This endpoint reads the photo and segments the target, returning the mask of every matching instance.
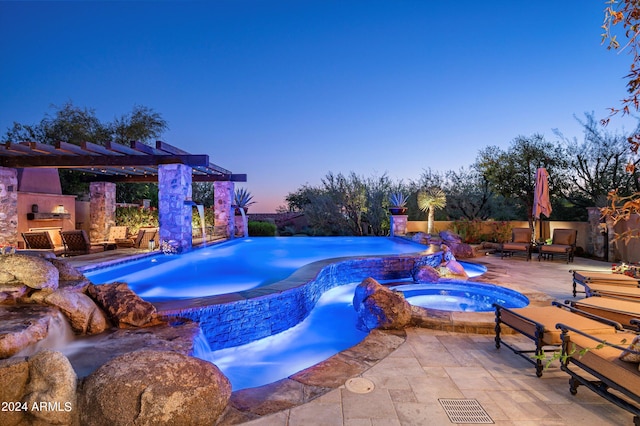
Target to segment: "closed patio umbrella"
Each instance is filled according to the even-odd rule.
[[[539,220],[541,215],[545,215],[548,219],[552,211],[549,194],[548,180],[549,176],[547,170],[541,167],[537,169],[536,176],[534,194],[534,200],[532,212],[534,227],[534,237],[535,235],[535,220]]]

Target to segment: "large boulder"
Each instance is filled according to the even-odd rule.
[[[423,264],[415,267],[412,271],[412,277],[415,283],[434,283],[439,281],[440,277],[439,271],[435,268],[427,264]]]
[[[228,380],[215,365],[206,361],[170,351],[143,350],[126,354],[114,359],[101,367],[85,379],[78,396],[79,401],[80,423],[87,426],[153,425],[213,425],[227,406],[231,393],[231,387]]]
[[[87,293],[106,313],[113,324],[121,328],[132,327],[144,327],[158,324],[160,322],[157,317],[156,308],[150,303],[142,299],[130,289],[126,283],[114,283],[110,284],[95,285],[91,284],[87,287]]]
[[[104,313],[91,298],[84,294],[74,291],[63,289],[58,289],[44,297],[44,302],[49,305],[57,307],[69,320],[71,326],[74,331],[79,334],[97,334],[106,330],[110,326]]]
[[[0,359],[7,358],[16,354],[31,345],[47,337],[49,328],[53,328],[55,321],[65,321],[60,316],[58,311],[54,308],[32,305],[24,306],[8,306],[0,307]]]
[[[3,383],[0,387],[0,401],[10,403],[20,402],[25,394],[25,390],[29,377],[29,365],[26,358],[20,357],[16,357],[3,360],[0,360],[0,383]],[[0,410],[0,424],[6,426],[15,426],[25,422],[25,412],[18,410]]]
[[[17,254],[5,255],[0,256],[0,271],[4,272],[6,278],[10,274],[15,277],[15,281],[34,289],[57,289],[59,281],[59,273],[57,268],[47,260],[39,257]]]
[[[357,327],[361,329],[372,330],[377,328],[384,329],[402,329],[409,325],[411,318],[411,306],[405,299],[402,293],[393,291],[381,285],[374,278],[366,278],[362,283],[357,286],[354,295],[353,304],[358,316],[358,322]]]
[[[44,350],[28,358],[29,370],[29,379],[25,388],[25,394],[22,400],[29,408],[29,416],[34,418],[28,424],[35,425],[71,425],[77,412],[76,401],[76,393],[77,377],[68,359],[58,351]]]

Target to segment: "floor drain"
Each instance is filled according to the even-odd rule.
[[[354,393],[363,394],[369,393],[373,391],[375,387],[373,382],[365,378],[357,377],[359,378],[351,378],[346,381],[345,386],[348,390]]]
[[[479,403],[474,399],[438,399],[452,423],[465,424],[493,424],[494,422]]]

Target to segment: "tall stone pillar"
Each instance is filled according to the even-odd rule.
[[[109,182],[92,182],[90,185],[90,240],[93,242],[103,241],[108,239],[109,229],[115,225],[116,211],[116,184]]]
[[[0,244],[8,244],[16,246],[18,241],[18,234],[17,229],[18,219],[17,196],[18,185],[16,169],[0,167]]]
[[[225,237],[229,238],[234,236],[234,215],[231,206],[233,201],[234,189],[234,183],[229,181],[221,181],[217,182],[214,182],[214,226],[216,230],[222,229]]]
[[[160,237],[156,244],[166,241],[175,241],[180,251],[189,250],[192,246],[192,209],[193,203],[191,199],[192,195],[192,167],[181,164],[165,164],[158,167],[159,203],[159,231]]]

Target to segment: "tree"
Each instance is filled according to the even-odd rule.
[[[611,134],[592,114],[585,114],[585,120],[576,119],[583,127],[584,137],[581,143],[575,138],[570,140],[556,130],[556,134],[566,143],[567,152],[572,152],[573,156],[569,157],[569,167],[574,177],[568,196],[569,201],[583,208],[594,206],[603,207],[607,204],[607,196],[610,191],[616,189],[621,196],[628,196],[640,189],[640,170],[627,172],[628,163],[636,165],[640,163],[640,159],[633,160],[627,146],[627,136],[623,134]]]
[[[532,210],[534,194],[536,170],[540,167],[545,167],[550,175],[549,186],[551,197],[562,197],[567,184],[565,173],[567,163],[563,149],[559,146],[546,141],[542,135],[535,134],[529,137],[519,136],[512,141],[509,150],[505,151],[496,146],[490,146],[480,151],[475,166],[488,182],[493,190],[506,198],[512,198],[518,200],[522,205],[531,228],[533,228]]]
[[[434,233],[435,210],[445,208],[447,198],[443,190],[437,187],[431,187],[419,191],[417,195],[417,203],[421,211],[428,213],[428,220],[427,233],[432,234]]]
[[[483,175],[473,168],[460,168],[458,172],[452,171],[447,171],[445,175],[446,176],[445,191],[447,195],[447,202],[446,209],[449,216],[456,219],[465,218],[471,220],[478,219],[485,220],[491,217],[491,211],[492,199],[495,198],[488,181]]]
[[[364,214],[364,220],[371,228],[371,232],[376,236],[385,235],[389,229],[389,220],[387,212],[389,200],[388,199],[391,192],[392,183],[389,177],[385,174],[379,177],[368,177],[364,183],[366,202],[366,208]]]
[[[145,143],[151,142],[159,138],[168,129],[168,125],[161,115],[150,108],[143,106],[134,106],[132,112],[124,115],[114,121],[111,125],[111,131],[114,141],[121,144],[127,144],[131,141],[139,141]]]

